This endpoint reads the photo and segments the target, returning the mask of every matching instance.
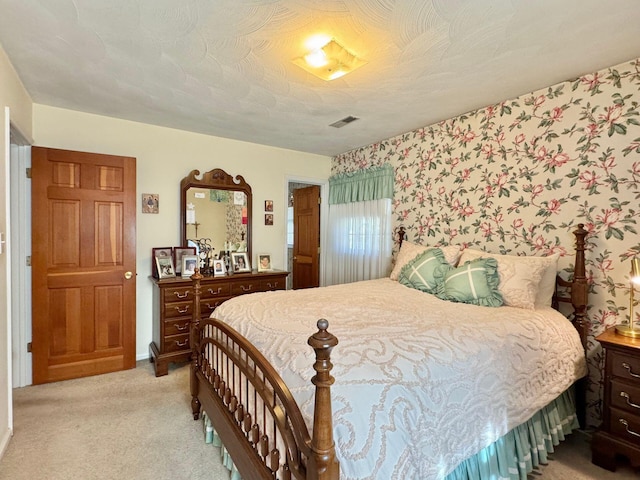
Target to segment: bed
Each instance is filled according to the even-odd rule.
[[[388,278],[309,290],[255,293],[224,302],[209,319],[200,319],[200,274],[193,275],[195,300],[191,334],[192,355],[191,374],[192,412],[195,420],[203,412],[211,422],[239,472],[244,479],[471,478],[494,466],[514,478],[522,478],[542,458],[529,458],[522,466],[522,457],[537,457],[539,449],[534,440],[529,452],[507,466],[496,446],[509,437],[517,450],[530,440],[523,437],[539,436],[552,445],[577,425],[575,413],[583,416],[584,396],[580,378],[586,374],[585,360],[587,287],[584,256],[585,229],[580,224],[574,233],[576,242],[574,269],[570,282],[558,277],[552,304],[556,310],[561,303],[571,304],[570,322],[552,307],[535,305],[532,309],[453,303]],[[314,322],[318,330],[304,343]],[[312,367],[316,374],[309,380]]]

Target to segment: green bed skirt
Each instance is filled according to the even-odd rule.
[[[546,464],[548,460],[547,455],[554,452],[554,447],[564,440],[566,435],[579,427],[575,407],[573,388],[570,388],[549,404],[540,410],[529,420],[513,429],[493,443],[457,466],[445,479],[450,480],[526,480],[528,473],[541,464]]]
[[[579,427],[575,410],[573,387],[540,410],[529,420],[513,429],[493,443],[457,466],[451,473],[446,476],[444,480],[527,480],[527,475],[536,467],[547,462],[547,455],[554,452],[554,448],[573,430]],[[229,471],[231,480],[240,480],[240,475],[214,429],[209,418],[203,412],[203,423],[205,434],[205,442],[221,448],[222,462]]]

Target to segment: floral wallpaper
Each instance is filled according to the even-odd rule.
[[[573,231],[579,222],[588,230],[587,274],[590,285],[589,311],[590,333],[588,352],[589,365],[588,424],[596,427],[600,422],[602,348],[594,338],[607,327],[625,322],[629,313],[629,258],[640,253],[639,221],[640,212],[640,58],[616,66],[487,107],[339,155],[332,160],[332,175],[389,163],[395,168],[394,227],[405,226],[409,240],[430,245],[461,244],[480,247],[495,253],[542,255],[561,252],[560,267],[569,272],[573,262]]]

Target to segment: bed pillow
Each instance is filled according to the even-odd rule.
[[[399,283],[412,288],[425,292],[435,294],[437,285],[435,274],[436,270],[443,268],[447,270],[452,268],[445,258],[441,248],[433,248],[426,250],[410,261],[402,268],[398,277]]]
[[[497,261],[500,284],[500,289],[505,305],[527,309],[534,309],[537,304],[537,299],[541,280],[551,262],[547,260],[548,257],[519,256],[509,255],[491,254],[483,251],[471,249],[465,249],[462,253],[460,261],[462,262],[479,258],[492,258]],[[547,305],[551,306],[551,296]]]
[[[466,262],[456,268],[435,270],[434,274],[437,282],[437,296],[444,300],[485,306],[496,307],[503,305],[503,300],[498,288],[500,280],[497,270],[497,261],[492,258],[480,258]]]
[[[556,278],[558,274],[558,263],[560,255],[561,254],[557,253],[546,257],[532,257],[537,258],[545,265],[545,270],[543,274],[539,285],[535,303],[536,307],[551,306],[553,296],[555,292],[556,284]]]
[[[460,246],[456,245],[441,247],[432,247],[420,245],[407,241],[403,241],[402,245],[398,253],[394,267],[390,275],[390,279],[397,281],[401,270],[406,264],[428,249],[439,248],[442,250],[444,257],[450,265],[455,266],[459,258],[461,249]]]

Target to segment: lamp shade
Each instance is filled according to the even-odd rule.
[[[631,260],[631,268],[630,277],[631,281],[637,284],[640,283],[640,260],[639,258],[634,256]]]

